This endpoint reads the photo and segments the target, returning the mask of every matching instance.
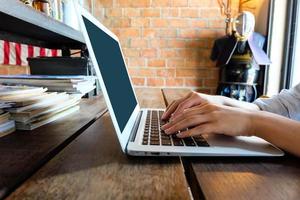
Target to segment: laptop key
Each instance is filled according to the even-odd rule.
[[[209,147],[210,146],[205,139],[201,136],[195,136],[197,137],[193,137],[198,146],[203,147]]]
[[[185,138],[183,139],[185,144],[187,145],[185,146],[196,146],[196,145],[193,140],[192,138]]]
[[[160,145],[160,142],[158,141],[150,141],[150,144],[153,145]]]
[[[174,146],[184,146],[184,145],[182,141],[183,140],[177,139],[173,139],[173,142]]]
[[[170,141],[164,140],[162,140],[162,145],[169,146],[171,146],[171,141],[169,140]]]

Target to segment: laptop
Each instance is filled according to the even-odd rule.
[[[161,130],[161,126],[167,122],[162,121],[161,117],[164,111],[163,109],[142,109],[139,105],[128,72],[118,37],[98,21],[84,9],[77,5],[76,7],[80,26],[94,67],[113,123],[120,145],[124,153],[135,156],[282,156],[284,152],[262,139],[255,137],[232,137],[220,135],[191,137],[183,139],[179,139],[175,135],[171,136],[167,135]]]

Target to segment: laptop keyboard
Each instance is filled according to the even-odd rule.
[[[158,111],[152,110],[154,111],[148,111],[144,131],[143,140],[142,144],[145,145],[153,145],[174,146],[181,146],[198,147],[196,146],[203,147],[209,147],[209,145],[205,139],[201,136],[197,136],[185,138],[183,139],[176,137],[176,134],[168,136],[170,135],[165,134],[163,130],[161,130],[161,126],[162,126],[167,123],[166,122],[161,120],[162,115],[164,111]]]

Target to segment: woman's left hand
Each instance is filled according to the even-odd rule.
[[[173,119],[167,124],[162,127],[166,134],[177,134],[177,137],[182,138],[199,135],[208,134],[223,134],[231,136],[250,136],[254,135],[252,125],[252,112],[250,111],[237,108],[220,105],[210,104],[212,103],[207,103],[202,105],[190,108],[185,110],[179,115]],[[190,128],[187,130],[185,129]],[[180,131],[180,133],[177,132]]]

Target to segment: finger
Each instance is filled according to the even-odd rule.
[[[201,97],[196,97],[192,96],[190,97],[178,105],[176,109],[173,114],[173,117],[175,117],[182,113],[184,110],[192,107],[199,104],[199,98]]]
[[[186,97],[188,96],[184,97],[175,101],[172,102],[172,103],[167,109],[162,116],[163,121],[164,120],[168,119],[171,115],[176,109],[179,104],[187,98],[189,97]]]
[[[188,118],[182,120],[172,125],[167,129],[165,131],[166,134],[172,134],[182,130],[184,130],[190,127],[198,126],[198,125],[210,122],[210,115],[195,115]]]
[[[162,117],[163,120],[165,120],[169,118],[170,116],[174,111],[179,103],[180,100],[181,102],[181,99],[178,100],[174,101],[173,101],[163,114]]]
[[[184,138],[194,136],[200,135],[211,134],[213,133],[212,124],[210,123],[206,123],[208,124],[203,124],[196,127],[188,130],[186,131],[181,132],[176,135],[179,138]]]
[[[216,109],[214,105],[206,103],[205,103],[198,106],[193,107],[185,109],[184,111],[176,116],[172,117],[172,121],[170,122],[176,123],[178,121],[182,120],[184,118],[188,118],[189,116],[196,115],[207,114],[215,110]]]

